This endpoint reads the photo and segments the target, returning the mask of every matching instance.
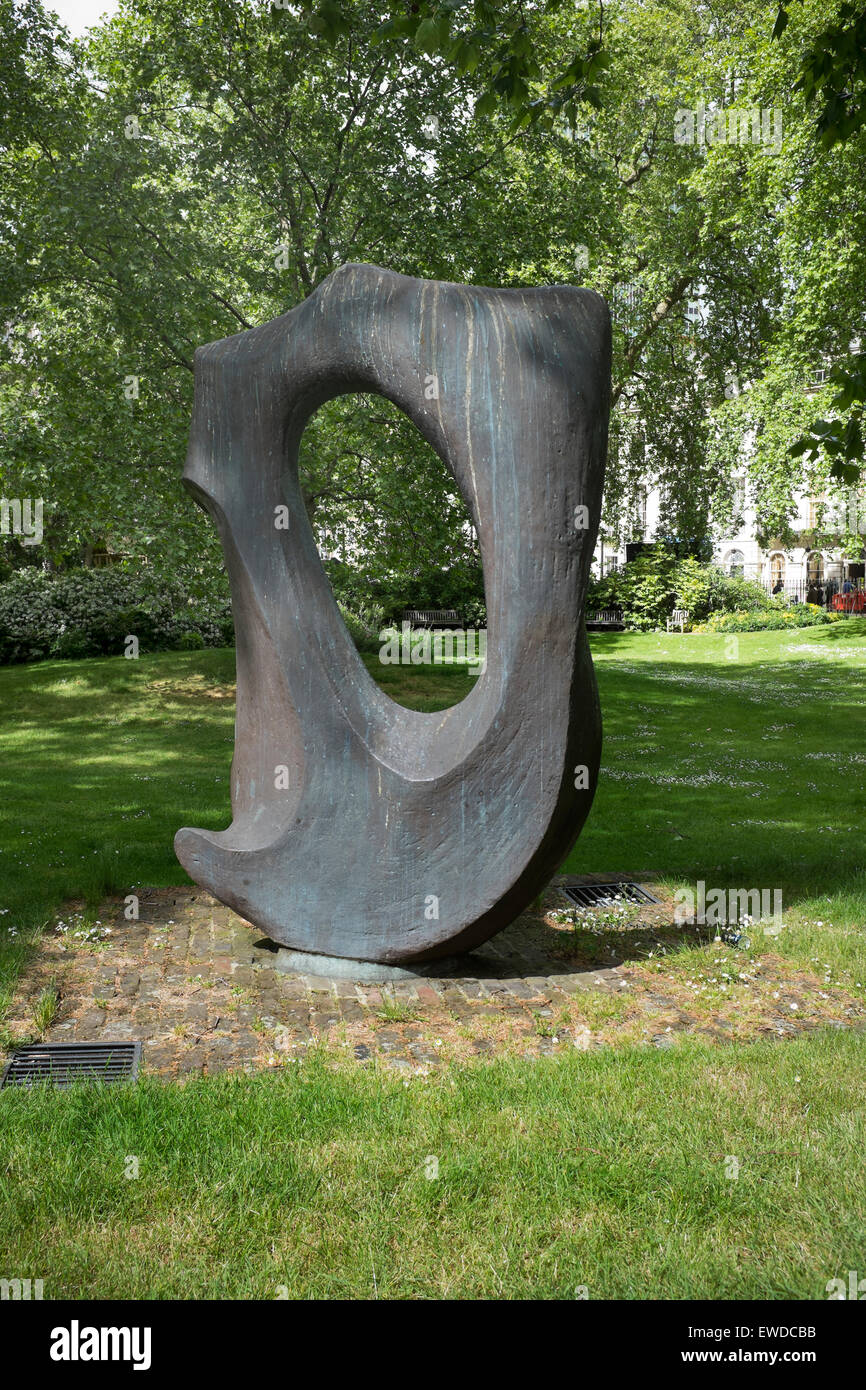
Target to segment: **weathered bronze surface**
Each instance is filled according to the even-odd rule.
[[[184,481],[219,527],[230,576],[237,641],[236,747],[232,771],[232,826],[221,833],[182,828],[174,841],[178,857],[193,879],[281,944],[303,951],[388,963],[418,962],[470,949],[509,923],[539,892],[571,848],[590,809],[600,758],[601,720],[581,611],[600,511],[609,403],[610,329],[607,307],[594,292],[567,286],[502,290],[412,279],[370,265],[347,265],[334,272],[303,304],[269,324],[205,346],[195,354],[196,399]],[[488,666],[461,703],[439,714],[398,707],[371,679],[345,629],[318,554],[299,488],[297,465],[300,437],[312,413],[328,399],[350,392],[379,393],[403,409],[453,473],[480,536],[488,612]]]

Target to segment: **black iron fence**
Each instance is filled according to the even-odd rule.
[[[826,608],[857,612],[862,611],[866,596],[863,580],[830,579],[832,580],[801,578],[793,580],[776,581],[768,580],[759,581],[771,596],[783,595],[788,601],[807,602]]]
[[[785,581],[781,586],[769,580],[758,580],[770,596],[782,594],[789,602],[813,603],[832,611],[837,611],[866,616],[866,585],[862,579],[821,581],[805,579]],[[625,627],[622,608],[612,606],[605,609],[587,611],[585,618],[586,627],[589,632],[620,631]],[[676,610],[668,623],[668,628],[675,626],[687,627],[689,620],[687,612]]]

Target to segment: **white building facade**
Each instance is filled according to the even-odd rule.
[[[811,601],[830,602],[835,594],[864,589],[864,562],[862,550],[858,558],[851,558],[842,553],[841,536],[857,529],[863,534],[866,511],[860,506],[859,515],[850,513],[857,504],[850,501],[833,507],[820,498],[803,495],[797,499],[797,511],[790,524],[795,538],[793,544],[772,543],[762,546],[757,539],[757,517],[750,498],[747,478],[743,475],[735,478],[735,515],[741,518],[739,525],[713,542],[713,561],[726,573],[761,583],[769,592],[784,593],[803,602],[812,589]],[[641,506],[635,540],[650,544],[658,535],[661,497],[658,488],[649,487]],[[597,543],[594,558],[595,574],[606,574],[625,564],[631,552],[629,545],[612,545],[602,534]],[[843,515],[842,505],[848,509],[849,515]],[[838,537],[839,544],[832,544],[832,537]]]

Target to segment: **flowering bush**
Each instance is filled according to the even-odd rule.
[[[799,603],[786,607],[773,605],[761,610],[736,610],[732,612],[718,612],[711,614],[706,623],[695,626],[692,630],[698,632],[742,632],[791,629],[833,623],[845,617],[843,613],[829,612],[814,604]]]
[[[154,572],[110,569],[81,569],[53,575],[32,567],[20,570],[0,587],[0,664],[58,657],[72,658],[122,654],[127,635],[137,636],[141,651],[228,645],[234,641],[229,598],[220,595],[211,600],[190,600],[179,582]]]

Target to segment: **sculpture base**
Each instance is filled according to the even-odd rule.
[[[448,976],[461,970],[471,975],[471,968],[467,969],[468,957],[451,956],[412,966],[393,966],[375,962],[296,951],[280,946],[272,967],[280,973],[312,975],[325,978],[362,981],[366,983],[385,982],[428,977],[437,978]]]

